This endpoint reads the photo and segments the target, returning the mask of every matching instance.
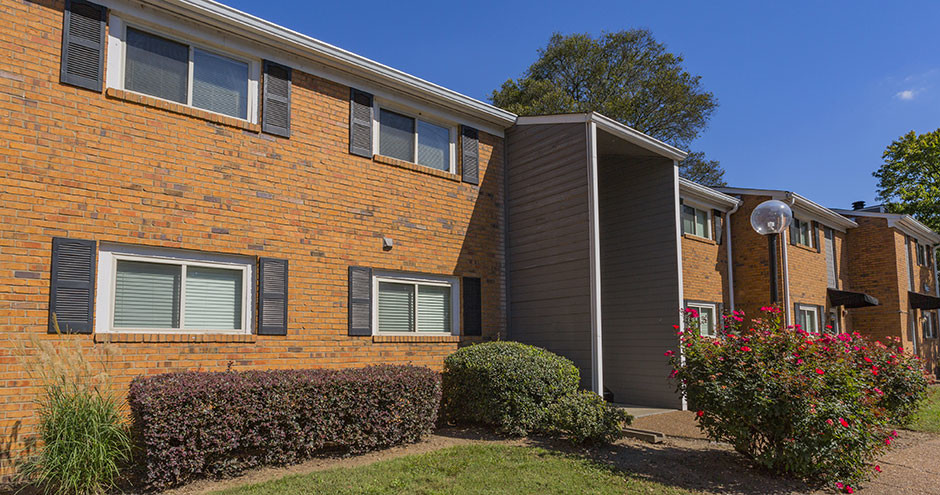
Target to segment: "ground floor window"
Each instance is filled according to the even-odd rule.
[[[217,257],[203,253],[159,249],[110,247],[103,245],[100,253],[99,266],[99,312],[99,332],[113,332],[250,333],[254,259],[221,255]]]
[[[922,327],[924,338],[937,338],[937,314],[933,311],[922,311]]]
[[[800,326],[804,331],[812,333],[820,333],[819,316],[818,306],[802,304],[796,304],[796,324]]]
[[[699,329],[702,336],[707,336],[712,337],[717,336],[717,305],[713,303],[708,303],[690,302],[686,304],[689,309],[693,309],[697,312],[698,316]]]
[[[459,315],[456,279],[437,277],[380,273],[375,276],[374,288],[376,292],[373,312],[378,333],[440,333],[451,334],[456,333],[457,323],[454,315]]]

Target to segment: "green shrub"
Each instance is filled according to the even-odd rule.
[[[610,405],[595,393],[587,391],[580,392],[563,397],[549,407],[546,416],[545,430],[550,433],[562,434],[575,444],[590,443],[609,443],[623,437],[623,425],[631,423],[632,417],[623,410]]]
[[[561,398],[578,390],[579,372],[571,361],[546,350],[514,342],[489,342],[461,348],[446,358],[444,364],[442,410],[444,419],[453,422],[492,425],[502,432],[515,435],[524,435],[542,428],[547,407]]]
[[[799,328],[781,328],[778,308],[764,308],[765,314],[746,329],[737,328],[744,315],[739,311],[728,317],[725,330],[716,338],[700,337],[695,317],[690,319],[686,329],[679,331],[683,359],[672,351],[665,352],[672,361],[678,388],[698,412],[699,427],[713,440],[728,442],[739,452],[767,468],[849,491],[849,486],[865,479],[876,469],[872,462],[892,441],[896,434],[890,425],[906,422],[926,394],[926,382],[918,358],[904,355],[894,342],[888,347],[879,342],[871,342],[856,333],[832,335],[807,333]]]

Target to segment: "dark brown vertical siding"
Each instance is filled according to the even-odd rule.
[[[586,131],[584,123],[516,126],[507,133],[508,159],[508,178],[511,314],[510,337],[514,340],[546,348],[571,359],[581,371],[582,386],[589,387],[591,366],[591,322],[589,216]]]
[[[659,407],[681,407],[681,398],[668,378],[670,368],[664,351],[678,349],[674,326],[679,320],[679,269],[674,168],[673,161],[662,158],[604,156],[599,159],[599,205],[604,383],[613,393],[616,402]]]

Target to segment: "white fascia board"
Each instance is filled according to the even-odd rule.
[[[850,228],[858,227],[858,224],[833,210],[825,207],[791,191],[766,189],[753,189],[743,188],[723,187],[717,189],[725,194],[767,196],[773,199],[783,201],[790,204],[796,216],[808,217],[836,230],[843,232]]]
[[[101,0],[102,4],[112,8],[137,4],[172,13],[253,41],[266,44],[278,51],[291,53],[304,59],[373,83],[378,86],[388,88],[448,109],[472,116],[496,128],[507,129],[517,120],[515,114],[348,51],[211,0]],[[273,52],[272,59],[277,60],[277,52]],[[346,81],[336,81],[347,85]]]
[[[690,180],[679,177],[679,193],[681,198],[686,199],[690,199],[727,212],[744,202],[736,198]]]
[[[558,124],[571,123],[595,123],[597,128],[605,131],[649,151],[674,161],[682,161],[687,157],[688,153],[649,136],[632,128],[596,112],[561,114],[533,116],[521,116],[517,118],[516,125]]]

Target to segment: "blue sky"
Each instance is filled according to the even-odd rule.
[[[704,88],[716,94],[720,105],[707,128],[692,147],[723,163],[730,186],[791,189],[827,206],[846,207],[854,200],[874,201],[876,183],[870,173],[879,167],[883,150],[892,140],[909,131],[928,132],[940,126],[940,2],[924,1],[896,2],[855,1],[809,2],[636,1],[532,2],[328,2],[221,0],[227,4],[484,101],[505,79],[522,75],[552,33],[597,33],[635,27],[647,27],[671,52],[683,54],[688,71],[701,76]]]

